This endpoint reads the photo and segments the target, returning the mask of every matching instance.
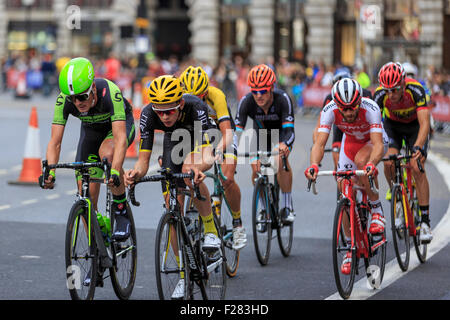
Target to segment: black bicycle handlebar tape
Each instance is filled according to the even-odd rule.
[[[373,192],[375,189],[374,184],[374,180],[372,175],[369,175],[368,177],[370,188]],[[368,167],[366,171],[369,172],[370,170]]]
[[[424,169],[421,163],[420,159],[417,159],[417,165],[419,169],[420,172],[423,173],[424,173]]]
[[[311,186],[313,182],[313,180],[312,179],[308,179],[308,182],[307,191],[310,192]],[[310,170],[310,174],[312,175],[314,174],[314,170],[312,167]]]
[[[136,184],[132,184],[129,189],[128,194],[130,201],[134,206],[138,207],[140,206],[140,202],[136,201],[135,194],[135,188]]]
[[[41,188],[44,188],[45,184],[45,182],[48,178],[49,174],[48,166],[48,162],[47,160],[43,160],[42,163],[42,170],[43,174],[42,175],[42,180],[40,176],[39,180],[39,184]]]
[[[284,171],[288,172],[289,170],[289,168],[287,166],[287,161],[286,156],[282,156],[283,167]]]

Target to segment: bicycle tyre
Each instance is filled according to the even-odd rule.
[[[364,258],[364,262],[366,270],[366,274],[368,281],[369,285],[374,289],[378,289],[380,287],[384,277],[386,258],[386,251],[387,243],[385,242],[375,249],[368,258]],[[375,236],[369,233],[368,238],[369,246],[373,246],[376,242],[381,240],[374,240],[374,236],[382,239],[386,239],[386,235],[384,231],[384,234]]]
[[[67,282],[66,282],[70,295],[73,300],[92,300],[94,296],[97,281],[98,271],[98,263],[99,259],[97,247],[94,236],[94,231],[92,227],[90,231],[91,239],[91,243],[89,246],[89,215],[85,200],[78,200],[72,207],[69,216],[66,229],[65,246],[65,255]],[[95,213],[93,216],[96,217]]]
[[[280,223],[277,229],[277,235],[279,247],[281,252],[284,257],[288,257],[290,254],[292,248],[293,238],[293,223],[285,224],[282,223],[280,218]]]
[[[176,234],[178,239],[177,244],[179,247],[177,251],[183,253],[183,261],[185,261],[184,251],[178,232],[179,227],[177,223],[170,213],[166,212],[161,217],[156,231],[155,252],[155,270],[158,295],[160,300],[170,300],[173,292],[178,282],[182,278],[180,273],[185,272],[184,266],[179,266],[176,258],[175,251],[172,244],[172,237]],[[185,283],[185,293],[184,298],[188,299],[188,281],[185,280],[188,279],[186,272],[184,275]]]
[[[113,242],[113,253],[115,256],[116,265],[109,269],[113,288],[117,297],[122,300],[127,300],[131,295],[135,284],[137,264],[137,242],[135,225],[132,210],[127,202],[127,207],[128,217],[130,221],[130,237],[124,242],[118,242],[120,243]],[[120,272],[124,270],[124,273]],[[116,255],[120,254],[120,256]]]
[[[240,251],[234,250],[232,246],[233,246],[233,233],[232,214],[230,210],[225,195],[220,203],[222,203],[221,214],[218,220],[219,229],[222,236],[223,241],[224,251],[226,262],[226,271],[227,275],[231,278],[236,276],[239,265]]]
[[[212,300],[224,300],[226,291],[227,267],[224,255],[224,242],[220,231],[219,224],[219,218],[214,214],[214,222],[219,234],[219,238],[221,239],[221,251],[219,260],[216,262],[209,263],[206,253],[204,253],[207,260],[206,267],[208,271],[208,279],[204,283],[206,288],[207,294],[207,299]],[[201,252],[198,253],[201,254]]]
[[[333,267],[335,281],[339,294],[343,299],[347,299],[350,297],[353,287],[358,264],[358,260],[356,256],[356,251],[347,244],[343,228],[344,228],[344,224],[343,220],[346,215],[350,222],[350,205],[348,199],[344,198],[338,202],[334,217],[333,230],[332,245]],[[345,275],[341,272],[342,258],[342,251],[351,252],[352,254],[351,270],[349,275]]]
[[[413,241],[416,253],[418,258],[421,263],[425,263],[427,255],[427,244],[422,244],[420,240],[420,233],[421,213],[419,207],[417,198],[416,189],[414,185],[413,186],[412,199],[410,204],[413,215],[416,228],[416,234],[417,235],[413,236]]]
[[[270,210],[271,210],[268,200],[268,188],[264,185],[262,180],[260,178],[255,184],[253,193],[252,210],[252,226],[254,245],[256,255],[259,262],[262,266],[267,265],[269,258],[271,246],[272,232],[271,214]],[[260,201],[261,197],[265,203],[265,210],[260,208]],[[260,214],[263,216],[260,218]]]
[[[403,202],[402,187],[399,185],[395,185],[392,191],[391,202],[391,226],[394,249],[397,261],[399,266],[402,271],[406,271],[408,269],[410,258],[410,247],[409,230],[407,230],[405,222],[405,218],[406,214],[404,210]]]

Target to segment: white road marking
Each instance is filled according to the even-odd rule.
[[[0,210],[5,210],[11,208],[11,205],[1,205],[0,208]]]
[[[73,189],[73,190],[66,191],[65,194],[70,195],[75,195],[76,194],[78,190],[77,189]]]
[[[421,264],[416,255],[414,246],[412,245],[410,252],[410,263],[407,272],[402,272],[398,265],[396,258],[386,263],[384,277],[380,288],[375,290],[368,287],[366,277],[364,277],[355,283],[349,300],[360,300],[367,299],[374,295],[416,268]],[[450,204],[446,212],[436,227],[432,230],[433,238],[432,242],[428,245],[427,252],[427,261],[429,259],[443,248],[447,246],[450,241]],[[436,168],[443,177],[447,185],[448,190],[450,190],[450,161],[431,152],[428,155],[428,159],[433,163]],[[338,292],[326,298],[326,300],[342,300]]]
[[[39,202],[38,201],[38,199],[28,199],[30,200],[25,200],[20,203],[23,205],[27,205],[35,203]]]
[[[40,256],[28,255],[24,255],[20,256],[20,258],[27,259],[38,259],[42,258]]]
[[[58,194],[53,194],[46,196],[47,201],[48,200],[52,200],[60,197],[60,195]]]

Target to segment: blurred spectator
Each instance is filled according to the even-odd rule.
[[[114,53],[111,52],[106,60],[104,64],[105,68],[104,77],[107,79],[112,81],[116,83],[118,79],[121,69],[121,63],[117,58]]]
[[[52,58],[52,54],[45,54],[41,66],[41,70],[43,77],[43,81],[42,92],[44,96],[49,96],[53,90],[56,83],[56,66]]]

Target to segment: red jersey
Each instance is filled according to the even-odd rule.
[[[426,93],[422,85],[417,80],[410,78],[405,78],[405,90],[401,99],[398,103],[394,103],[389,99],[386,91],[381,86],[376,89],[374,95],[374,99],[373,99],[384,113],[386,117],[393,121],[396,121],[404,123],[409,123],[417,119],[417,111],[419,110],[428,108],[427,105]]]

